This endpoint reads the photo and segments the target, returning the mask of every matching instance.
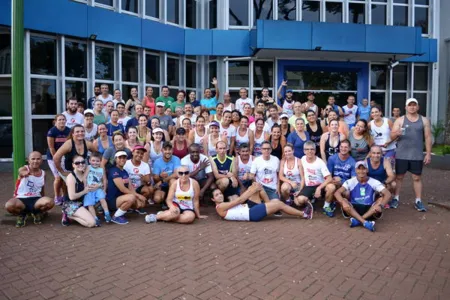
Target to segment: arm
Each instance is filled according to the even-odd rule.
[[[283,83],[285,82],[283,81],[279,88],[277,92],[277,96],[280,100],[281,99],[283,98],[283,94],[282,96],[281,92],[284,86]]]
[[[193,130],[192,129],[189,133],[188,139],[190,144],[194,143],[195,139],[195,131]]]
[[[54,156],[56,152],[55,148],[54,147],[54,142],[55,138],[53,137],[51,137],[47,136],[47,141],[49,150],[52,156]]]
[[[215,97],[217,101],[217,103],[220,97],[220,93],[217,79],[216,78],[215,76],[212,80],[212,83],[214,87],[216,92]],[[216,107],[212,108],[215,109],[215,108]]]
[[[248,131],[249,135],[248,133],[249,139],[249,147],[250,153],[253,153],[254,145],[254,134],[252,130],[250,130]]]
[[[322,134],[320,141],[320,155],[322,159],[325,163],[327,163],[325,151],[326,137],[325,137],[327,133],[323,133],[325,134]]]
[[[64,173],[64,172],[61,166],[61,160],[63,156],[71,151],[71,140],[68,140],[61,146],[55,154],[53,158],[53,160],[57,169],[61,174]]]
[[[385,158],[383,162],[385,170],[387,175],[387,180],[386,178],[385,184],[389,184],[394,181],[395,181],[396,177],[393,171],[392,166],[390,160]]]
[[[233,155],[234,154],[235,146],[235,136],[232,136],[230,140],[230,146],[229,151],[230,155]]]
[[[124,182],[123,184],[123,179],[120,177],[116,178],[114,178],[113,181],[116,187],[124,194],[134,194],[135,192],[133,187],[131,184],[128,186],[132,187],[130,188],[125,187]]]
[[[71,173],[67,178],[67,188],[69,199],[73,201],[73,200],[77,200],[89,192],[88,187],[86,184],[83,191],[76,193],[75,190],[75,183],[76,185],[75,179]]]
[[[424,131],[425,138],[425,142],[426,154],[424,160],[424,164],[429,164],[431,161],[432,140],[431,128],[429,120],[427,118],[423,117]]]
[[[343,186],[341,186],[334,194],[334,196],[339,203],[347,202],[347,199],[342,196],[342,195],[346,190],[347,189]]]
[[[305,181],[303,165],[302,164],[301,159],[298,159],[298,166],[300,173],[301,178],[300,187],[298,190],[299,191],[301,191],[305,185]]]
[[[280,163],[280,168],[278,176],[279,176],[280,182],[280,183],[284,182],[291,183],[291,181],[289,180],[284,176],[283,167],[286,161],[286,160],[287,159],[283,158]]]
[[[401,117],[397,118],[393,125],[393,129],[392,127],[390,138],[391,136],[391,140],[395,140],[399,138],[402,134],[402,126],[404,119],[404,117]]]
[[[19,177],[21,178],[26,177],[28,176],[30,172],[29,173],[29,168],[27,165],[22,167],[18,169]]]

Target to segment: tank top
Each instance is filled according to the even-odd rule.
[[[76,181],[75,184],[75,193],[78,193],[83,191],[85,187],[83,181],[80,181],[74,172],[75,171],[71,171],[71,173],[74,177]],[[84,197],[84,195],[77,199],[71,200],[70,199],[68,195],[65,197],[67,201],[83,201]]]
[[[316,144],[316,153],[320,153],[320,140],[323,133],[323,132],[322,128],[320,124],[316,123],[317,127],[317,131],[313,131],[309,124],[306,124],[306,128],[308,133],[309,133],[310,139],[312,141]]]
[[[280,141],[278,141],[278,145],[274,148],[272,144],[272,136],[270,136],[269,141],[270,142],[272,146],[272,150],[271,155],[275,156],[276,157],[281,161],[282,157],[282,149]]]
[[[391,131],[389,127],[389,123],[388,118],[383,117],[383,123],[380,127],[376,125],[375,120],[370,121],[371,130],[371,134],[374,140],[375,145],[382,146],[387,142],[390,140],[390,135]],[[390,150],[392,150],[396,148],[396,144],[395,142],[388,144],[388,147],[382,147],[383,152]]]
[[[284,176],[290,180],[295,182],[298,184],[300,184],[301,180],[300,172],[298,166],[298,158],[295,157],[295,163],[293,168],[291,169],[288,168],[288,163],[286,159],[283,169]]]
[[[65,162],[64,160],[65,167],[64,165],[65,170],[69,171],[69,172],[73,171],[73,167],[72,165],[74,156],[77,155],[81,156],[85,159],[87,159],[88,152],[87,145],[85,140],[83,140],[83,145],[84,151],[83,149],[83,154],[78,153],[75,146],[73,139],[71,139],[71,143],[72,147],[70,152],[65,155]]]
[[[194,143],[200,145],[200,152],[202,153],[204,152],[203,141],[206,136],[207,139],[208,135],[206,133],[206,129],[203,136],[200,136],[197,132],[195,128],[194,130]]]
[[[262,148],[262,143],[264,142],[264,138],[265,136],[264,131],[262,132],[260,137],[258,139],[256,136],[256,131],[255,129],[254,143],[254,147],[253,154],[256,158],[257,157],[262,155],[262,151],[261,146]]]
[[[42,197],[42,189],[45,184],[45,171],[41,170],[40,176],[31,175],[17,179],[14,194],[14,198],[25,198]],[[27,170],[29,170],[29,166],[26,166]]]
[[[92,142],[97,134],[97,124],[93,124],[93,128],[92,126],[91,131],[88,131],[86,127],[85,129],[85,140]]]
[[[215,146],[212,142],[211,140],[212,136],[210,135],[209,134],[208,141],[208,155],[212,157],[213,156],[215,156],[217,154]]]
[[[249,144],[249,131],[248,127],[247,130],[244,135],[245,136],[241,136],[239,132],[240,127],[238,127],[236,133],[235,139],[236,143],[236,147],[241,147],[239,146],[245,143]]]
[[[384,166],[383,160],[381,160],[379,167],[376,169],[373,168],[371,164],[370,158],[367,159],[368,169],[368,176],[381,182],[381,183],[385,182],[387,178],[387,174],[385,169]]]
[[[240,156],[238,156],[238,178],[241,180],[246,173],[250,173],[251,166],[253,161],[253,157],[251,155],[247,163],[243,163]]]
[[[233,157],[227,156],[225,156],[225,160],[221,162],[217,154],[216,156],[213,157],[213,161],[215,162],[219,174],[226,175],[227,173],[232,171],[233,159]]]
[[[188,148],[187,145],[187,141],[184,141],[183,145],[183,149],[179,150],[180,149],[177,149],[176,143],[174,143],[173,148],[173,155],[174,155],[181,159],[185,157],[185,156],[189,154]]]
[[[284,135],[286,139],[286,141],[288,137],[291,132],[291,126],[288,122],[287,127],[286,135],[285,133]]]
[[[230,111],[230,113],[233,109],[232,108],[232,103],[229,103],[228,106],[225,106],[225,103],[224,106],[224,111]]]
[[[225,220],[232,221],[249,221],[250,219],[250,212],[249,208],[247,204],[239,204],[227,210],[227,212],[224,218]]]
[[[338,142],[336,146],[334,146],[330,145],[330,134],[328,134],[328,137],[325,143],[325,151],[326,159],[328,160],[329,157],[339,152],[339,147],[341,142],[340,139],[340,133],[338,133]]]
[[[150,101],[150,97],[149,99],[146,95],[144,98],[143,105],[149,108],[150,108],[150,114],[148,115],[152,116],[155,115],[155,101],[152,97],[153,101]]]
[[[183,210],[194,210],[194,196],[193,179],[189,178],[189,188],[187,191],[183,191],[180,186],[180,180],[177,180],[177,185],[175,193],[173,200],[174,203],[178,204],[179,208]]]
[[[288,102],[287,99],[284,99],[282,107],[283,113],[286,113],[290,118],[293,114],[293,100],[290,101],[292,102]]]
[[[154,141],[152,141],[149,143],[150,149],[150,159],[154,164],[155,160],[163,156],[162,147],[162,141],[161,143],[161,147],[159,151],[159,153],[157,153],[154,147]]]
[[[367,142],[364,137],[359,138],[361,139],[356,139],[353,134],[354,130],[352,130],[349,135],[349,140],[351,144],[351,155],[355,160],[356,161],[360,161],[365,159],[370,150],[369,146]],[[359,149],[365,149],[361,152],[356,150]]]
[[[146,140],[147,133],[146,133],[144,137],[140,137],[140,133],[138,128],[138,131],[137,138],[140,144],[145,144]],[[149,129],[147,129],[147,132],[148,132]]]
[[[405,115],[404,120],[402,126],[402,134],[399,138],[397,142],[396,159],[411,160],[423,160],[424,138],[424,128],[422,116],[419,115],[419,119],[415,122],[411,122]]]
[[[112,138],[109,135],[108,137],[108,142],[109,146],[106,148],[104,148],[100,139],[100,137],[97,138],[98,150],[99,153],[103,154],[106,150],[107,149],[113,146]]]

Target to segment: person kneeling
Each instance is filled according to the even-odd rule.
[[[263,188],[261,184],[255,182],[240,196],[235,195],[230,197],[231,202],[224,202],[224,196],[220,189],[215,189],[213,192],[213,196],[212,200],[216,203],[216,211],[220,217],[226,220],[233,221],[249,221],[256,222],[260,221],[266,217],[280,211],[289,215],[297,216],[306,219],[312,219],[313,215],[313,206],[308,202],[303,211],[298,210],[292,207],[287,205],[279,200],[270,200]]]
[[[336,192],[334,196],[340,204],[343,210],[346,214],[351,216],[350,221],[350,227],[362,226],[371,231],[375,231],[375,221],[370,220],[368,219],[374,218],[379,219],[381,216],[383,208],[388,202],[390,200],[391,194],[382,183],[372,178],[368,177],[368,164],[364,161],[358,161],[355,166],[357,176],[345,181],[343,185]],[[376,200],[377,193],[383,195]]]

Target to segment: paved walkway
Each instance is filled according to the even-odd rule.
[[[348,221],[339,216],[331,220],[317,213],[311,222],[288,217],[270,218],[260,223],[237,223],[222,221],[216,216],[212,207],[202,210],[210,217],[187,226],[162,223],[146,225],[142,216],[131,216],[129,225],[105,225],[101,228],[87,229],[75,225],[65,228],[60,225],[60,215],[55,208],[42,225],[28,224],[25,228],[15,229],[13,217],[4,217],[3,204],[12,192],[11,174],[1,173],[0,180],[4,183],[0,190],[0,219],[0,299],[261,299],[450,299],[450,211],[431,206],[426,214],[413,210],[411,184],[406,184],[399,209],[387,211],[383,219],[377,223],[377,233],[371,233],[362,228],[348,228]],[[425,174],[427,183],[426,192],[427,199],[447,201],[450,189],[449,172],[428,170]]]

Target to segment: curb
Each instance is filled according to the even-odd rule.
[[[446,209],[450,211],[450,204],[445,204],[441,203],[431,202],[429,201],[428,203],[438,207]]]

